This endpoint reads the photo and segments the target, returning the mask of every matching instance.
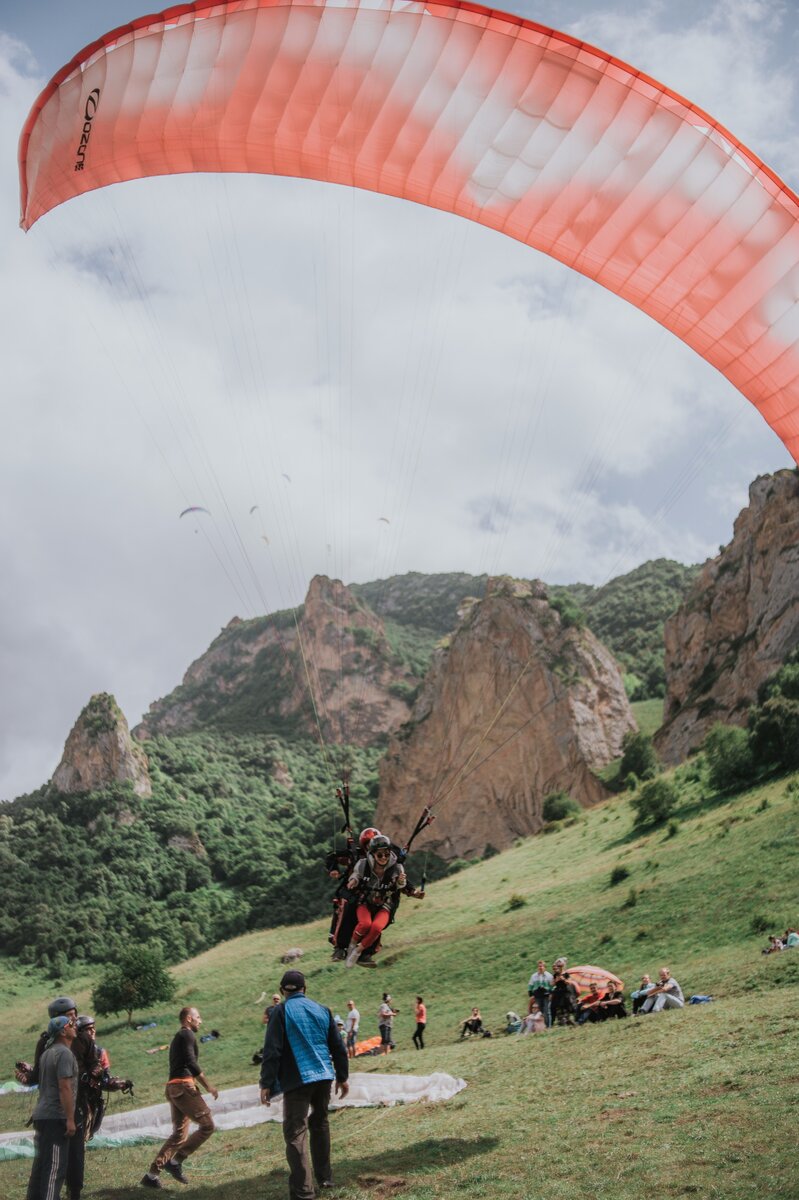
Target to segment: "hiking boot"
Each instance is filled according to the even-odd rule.
[[[183,1171],[182,1164],[171,1160],[164,1164],[164,1170],[168,1172],[175,1180],[184,1185],[189,1182]]]
[[[358,960],[362,949],[360,944],[356,943],[351,943],[346,955],[345,964],[347,968],[353,967]]]
[[[335,962],[345,960],[347,955],[347,950],[343,948],[338,948],[338,947],[333,950],[331,957],[331,961]]]
[[[365,958],[361,957],[357,961],[357,965],[361,967],[368,968],[376,968],[377,964],[373,958],[369,957]]]
[[[153,1177],[146,1173],[140,1181],[142,1187],[143,1186],[149,1188],[162,1189],[163,1185],[159,1177]]]

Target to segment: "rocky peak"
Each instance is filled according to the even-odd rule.
[[[287,735],[316,736],[318,723],[326,742],[368,745],[400,726],[410,713],[410,700],[418,681],[392,653],[382,621],[339,580],[314,576],[301,610],[243,622],[235,618],[218,636],[207,651],[188,668],[181,686],[164,699],[154,703],[135,732],[139,737],[218,727],[237,732],[273,732]]]
[[[481,856],[489,845],[501,849],[541,828],[543,799],[552,792],[566,790],[586,806],[602,798],[606,791],[591,770],[608,764],[621,753],[622,737],[635,726],[616,660],[589,630],[569,623],[549,604],[545,585],[502,577],[489,580],[484,599],[469,606],[448,645],[438,651],[413,710],[411,722],[394,737],[382,762],[377,826],[396,837],[406,837],[425,805],[435,803],[435,822],[425,836],[427,846],[446,858]]]
[[[748,504],[736,518],[732,542],[702,568],[683,604],[664,626],[666,694],[663,725],[655,738],[658,751],[667,763],[677,763],[701,745],[708,730],[715,722],[744,725],[760,686],[775,673],[799,642],[799,473],[793,468],[757,478],[750,487]]]
[[[130,783],[135,794],[143,797],[152,795],[147,759],[141,748],[132,740],[126,719],[112,695],[102,693],[93,696],[82,711],[67,739],[61,761],[52,778],[51,786],[60,792],[70,794],[100,790],[114,783]]]

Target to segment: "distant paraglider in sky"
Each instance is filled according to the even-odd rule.
[[[255,512],[259,510],[259,505],[256,504],[249,508],[249,515],[253,515]]]
[[[287,474],[286,473],[282,473],[282,477],[290,484],[292,483],[291,477]]]
[[[379,517],[377,522],[382,522],[386,524],[390,524],[390,520],[388,518],[384,517]]]
[[[206,508],[198,506],[189,506],[180,513],[180,518],[182,518],[188,514],[193,513],[204,513],[209,516],[212,514]]]
[[[675,92],[606,52],[520,17],[457,0],[441,0],[431,7],[409,0],[247,0],[204,1],[118,27],[77,54],[44,89],[25,123],[20,143],[21,223],[26,230],[58,203],[94,189],[134,178],[192,171],[255,172],[311,178],[381,192],[461,215],[543,251],[629,301],[667,328],[726,376],[757,408],[799,463],[799,199],[761,159],[714,119]]]

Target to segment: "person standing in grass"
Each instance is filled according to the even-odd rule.
[[[378,1018],[381,1041],[380,1054],[387,1054],[394,1046],[392,1033],[393,1025],[393,1018],[399,1014],[399,1010],[393,1008],[391,1001],[391,995],[384,992],[382,1002],[378,1012]]]
[[[426,1007],[421,996],[416,996],[416,1003],[415,1014],[417,1025],[412,1041],[418,1050],[424,1049],[423,1033],[426,1027]]]
[[[219,1094],[217,1089],[207,1080],[198,1063],[197,1033],[202,1023],[199,1011],[193,1007],[184,1007],[179,1014],[180,1029],[172,1040],[169,1051],[169,1078],[166,1088],[166,1097],[169,1102],[172,1122],[172,1133],[159,1151],[140,1183],[146,1188],[161,1188],[160,1172],[165,1169],[176,1181],[184,1184],[188,1182],[183,1170],[183,1162],[213,1134],[215,1127],[212,1115],[199,1090],[199,1084],[216,1100]],[[191,1136],[187,1136],[191,1121],[199,1127]]]
[[[75,1016],[60,1015],[50,1019],[47,1029],[48,1043],[38,1062],[39,1078],[39,1097],[32,1116],[35,1134],[34,1160],[27,1191],[27,1200],[59,1200],[63,1183],[67,1173],[70,1141],[76,1138],[75,1108],[78,1080],[78,1064],[71,1048],[77,1032]]]
[[[360,1015],[354,1000],[350,999],[347,1003],[348,1013],[345,1023],[346,1045],[349,1059],[354,1059],[356,1055],[356,1044],[359,1027]]]
[[[297,970],[289,970],[283,976],[279,987],[284,999],[271,1016],[266,1033],[260,1079],[260,1102],[268,1106],[273,1097],[282,1091],[284,1098],[283,1131],[290,1174],[289,1193],[291,1200],[315,1200],[314,1178],[321,1189],[333,1188],[328,1111],[332,1084],[335,1079],[335,1093],[342,1098],[348,1094],[349,1063],[344,1043],[336,1028],[331,1011],[305,996],[305,976]],[[308,1139],[310,1143],[310,1163],[307,1150]]]
[[[545,961],[539,960],[537,966],[537,970],[532,974],[528,983],[528,996],[534,997],[543,1016],[546,1028],[551,1027],[552,1021],[550,1006],[550,997],[554,982],[553,975],[547,971]]]

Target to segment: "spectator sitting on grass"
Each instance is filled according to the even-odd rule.
[[[506,1013],[506,1022],[505,1032],[508,1034],[517,1034],[521,1032],[522,1026],[522,1019],[517,1013],[510,1011]]]
[[[547,1027],[543,1013],[534,998],[530,998],[528,1005],[528,1012],[523,1021],[519,1032],[523,1035],[527,1035],[531,1033],[544,1032]]]
[[[600,1012],[603,1019],[608,1019],[615,1018],[619,1019],[626,1018],[628,1014],[624,1002],[624,995],[622,986],[610,984],[600,1005]]]
[[[637,1015],[647,997],[655,986],[651,980],[651,978],[648,974],[644,974],[641,979],[641,983],[639,988],[631,993],[631,997],[633,1004],[633,1015]]]
[[[659,970],[659,980],[657,985],[651,990],[640,1011],[641,1014],[661,1011],[665,1008],[684,1008],[684,997],[680,985],[673,979],[669,968],[664,967]]]
[[[590,990],[578,1003],[577,1025],[581,1025],[589,1021],[594,1022],[602,1020],[604,1015],[601,1010],[601,1003],[605,998],[605,994],[600,992],[596,981],[591,981],[589,986]]]
[[[482,1020],[479,1007],[474,1006],[470,1015],[461,1024],[460,1041],[469,1036],[474,1036],[484,1033]]]
[[[777,935],[769,935],[769,947],[764,948],[762,952],[765,955],[780,952],[785,948],[782,939]]]
[[[790,928],[785,931],[784,939],[784,949],[790,949],[799,947],[799,931],[792,928]]]

